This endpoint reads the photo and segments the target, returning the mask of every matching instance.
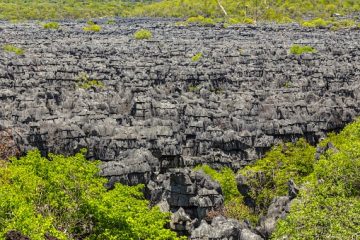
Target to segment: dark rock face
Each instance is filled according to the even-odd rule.
[[[264,239],[252,231],[244,224],[240,224],[237,220],[231,219],[227,219],[223,216],[219,216],[214,218],[210,225],[206,221],[202,221],[199,227],[192,231],[190,239],[203,240],[215,239],[228,240],[260,240]]]
[[[277,220],[280,218],[285,218],[286,214],[289,213],[290,203],[291,203],[290,198],[289,196],[280,196],[282,197],[278,197],[274,198],[271,204],[268,209],[267,215],[262,218],[260,222],[260,226],[256,229],[263,235],[267,240],[271,235],[272,233],[275,229]]]
[[[21,234],[20,232],[16,231],[11,231],[7,232],[7,233],[5,237],[6,240],[30,240],[30,238]]]
[[[81,31],[85,23],[63,22],[61,31],[46,30],[35,23],[13,24],[1,22],[0,45],[13,44],[25,50],[25,55],[20,56],[0,50],[0,142],[6,140],[6,149],[24,152],[37,146],[44,154],[51,152],[70,155],[85,147],[89,158],[102,160],[101,174],[109,178],[109,187],[118,182],[133,185],[140,183],[146,184],[146,194],[153,204],[158,204],[162,210],[172,212],[171,228],[194,239],[227,239],[258,240],[263,239],[243,223],[219,216],[214,218],[211,223],[204,220],[208,212],[222,206],[223,198],[220,186],[203,173],[180,168],[206,163],[214,167],[229,166],[236,170],[263,156],[264,152],[279,141],[292,141],[304,136],[310,143],[315,143],[328,132],[338,130],[360,114],[360,32],[348,30],[333,32],[323,29],[301,29],[296,25],[278,26],[270,25],[223,28],[179,27],[171,20],[132,19],[128,20],[118,20],[116,25],[106,25],[99,21],[103,28],[101,32],[95,33]],[[289,182],[289,196],[275,199],[257,230],[266,239],[274,229],[276,221],[287,213],[290,200],[296,196],[298,190],[293,182]],[[317,54],[291,55],[288,51],[292,44],[306,44],[317,48]],[[102,82],[104,87],[80,88],[78,79],[81,74]],[[148,41],[134,40],[133,33],[140,28],[149,28],[155,37]],[[255,204],[248,194],[249,189],[244,178],[238,177],[238,187],[250,207]],[[16,232],[9,232],[7,239],[29,239]],[[201,51],[203,57],[194,63],[190,58]],[[319,153],[327,149],[317,149]]]
[[[169,170],[167,173],[158,175],[153,181],[151,180],[147,186],[147,194],[152,203],[160,206],[160,208],[164,211],[178,212],[181,207],[182,209],[177,218],[183,218],[184,214],[182,212],[186,213],[191,219],[196,219],[200,220],[204,219],[209,211],[221,208],[224,200],[220,186],[217,182],[213,181],[209,176],[200,171],[194,171],[187,169],[175,169],[173,170]]]
[[[343,30],[338,32],[322,30],[301,29],[295,25],[224,28],[178,27],[171,20],[119,20],[117,25],[103,25],[102,31],[95,33],[81,31],[84,23],[63,22],[61,31],[46,30],[35,23],[13,24],[3,23],[0,44],[11,43],[26,50],[25,55],[20,56],[0,50],[0,128],[16,129],[14,139],[22,152],[37,146],[44,154],[50,152],[72,154],[84,147],[89,149],[88,157],[99,159],[106,162],[103,173],[114,180],[133,183],[147,182],[156,160],[161,173],[172,167],[193,166],[200,163],[207,163],[215,167],[225,165],[237,169],[260,157],[275,143],[304,137],[314,143],[327,132],[339,129],[360,113],[360,80],[360,31]],[[91,88],[87,90],[79,88],[76,80],[81,73],[86,73],[89,77],[104,82],[105,88]],[[291,44],[305,44],[314,46],[318,52],[312,55],[306,54],[299,56],[288,54]],[[149,28],[155,37],[148,41],[136,41],[132,35],[138,28]],[[192,62],[191,57],[200,51],[204,56],[197,62]],[[136,162],[124,163],[126,153]],[[143,149],[147,156],[139,157],[136,149]],[[129,176],[132,171],[140,174]]]

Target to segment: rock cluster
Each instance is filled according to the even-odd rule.
[[[25,50],[24,56],[0,50],[0,136],[8,142],[4,146],[15,146],[12,153],[23,152],[36,147],[45,155],[50,152],[71,155],[83,148],[88,148],[87,158],[102,160],[101,175],[108,177],[110,188],[117,182],[133,185],[141,183],[146,185],[146,194],[153,204],[173,213],[170,227],[194,239],[259,239],[270,236],[276,220],[285,215],[292,198],[296,196],[298,190],[293,183],[289,182],[289,196],[276,198],[256,230],[251,229],[245,224],[219,216],[205,222],[208,212],[221,207],[224,199],[219,185],[204,174],[183,168],[205,163],[217,168],[228,166],[236,170],[259,158],[273,145],[282,141],[294,141],[302,136],[314,144],[329,131],[337,131],[360,114],[360,32],[351,30],[331,31],[324,29],[305,29],[295,25],[273,25],[222,27],[176,26],[174,20],[160,19],[117,19],[115,25],[107,25],[102,19],[98,22],[102,27],[101,32],[83,32],[84,22],[61,21],[61,30],[44,29],[35,22],[16,24],[1,22],[0,45],[12,44]],[[315,54],[292,55],[288,50],[293,44],[309,45],[317,49]],[[141,28],[149,29],[153,34],[152,40],[135,40],[132,33]],[[246,181],[238,177],[238,186],[248,205],[254,204],[247,193]],[[8,239],[27,239],[12,231]],[[101,83],[82,88],[81,81]],[[203,53],[198,61],[193,61],[192,56]]]
[[[359,115],[360,81],[360,31],[344,30],[334,32],[323,29],[303,29],[296,25],[279,26],[275,25],[247,26],[224,28],[216,27],[176,26],[174,20],[142,19],[123,20],[118,18],[116,25],[107,25],[99,20],[102,30],[96,33],[82,31],[85,22],[62,22],[60,31],[46,29],[34,22],[15,24],[2,22],[0,45],[12,44],[25,50],[25,54],[20,56],[0,50],[0,127],[14,130],[17,145],[24,151],[37,146],[44,153],[51,152],[71,154],[84,147],[89,149],[88,157],[110,162],[107,166],[115,166],[125,159],[123,152],[144,149],[146,156],[137,158],[140,162],[157,157],[162,172],[174,167],[193,166],[204,162],[216,167],[227,165],[237,169],[260,157],[273,145],[280,141],[291,141],[303,136],[313,144],[327,132],[337,130]],[[292,44],[310,45],[318,49],[316,54],[291,55],[288,50]],[[80,88],[78,79],[85,74],[92,80],[99,80],[105,87]],[[133,34],[138,28],[147,28],[153,32],[153,39],[145,41],[135,40]],[[199,61],[194,62],[190,59],[197,53],[203,53]],[[148,172],[151,168],[150,164],[139,171]]]
[[[169,211],[174,212],[182,208],[185,213],[188,214],[191,219],[196,219],[201,220],[205,218],[208,211],[218,209],[223,206],[224,199],[222,195],[222,191],[220,185],[201,171],[194,171],[187,169],[173,169],[175,170],[170,170],[164,174],[158,175],[155,179],[150,181],[147,186],[148,196],[152,203],[159,205],[163,211]],[[182,215],[180,211],[178,215]]]

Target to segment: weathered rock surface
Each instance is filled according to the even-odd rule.
[[[271,204],[268,209],[266,216],[263,217],[260,222],[260,226],[256,228],[261,234],[263,236],[267,239],[271,236],[272,232],[275,230],[276,224],[278,220],[285,217],[289,212],[290,205],[291,201],[289,196],[280,196],[282,197],[278,197],[274,198]]]
[[[296,25],[280,26],[271,25],[222,28],[195,27],[176,27],[174,21],[164,20],[133,19],[119,21],[114,25],[101,24],[103,28],[99,33],[83,32],[82,27],[86,24],[79,22],[63,22],[61,31],[47,30],[35,23],[13,24],[2,22],[0,45],[13,44],[24,49],[26,55],[20,56],[0,50],[0,128],[15,129],[16,141],[22,152],[37,146],[44,153],[51,152],[71,154],[84,147],[89,149],[88,157],[112,162],[105,165],[104,174],[110,177],[113,172],[116,180],[130,181],[128,174],[133,170],[146,175],[143,180],[135,178],[134,182],[146,181],[147,175],[154,166],[150,163],[143,165],[144,161],[153,161],[152,155],[157,159],[161,172],[173,167],[192,166],[205,162],[215,167],[226,165],[236,169],[258,158],[275,143],[304,137],[314,143],[327,132],[339,129],[360,113],[360,32],[349,30],[334,32],[323,29],[302,29]],[[83,72],[105,84],[105,88],[79,89],[76,78]],[[291,44],[306,44],[317,48],[317,53],[298,56],[289,54]],[[149,28],[153,33],[153,39],[146,41],[134,40],[133,33],[140,28]],[[135,161],[130,164],[120,162],[125,161],[124,152],[130,153],[141,148],[146,156],[130,156]],[[190,57],[199,52],[204,56],[197,62],[192,62]]]
[[[186,213],[192,219],[198,219],[199,221],[205,218],[208,212],[212,210],[221,208],[223,205],[224,199],[222,195],[222,191],[219,183],[213,180],[201,171],[194,171],[187,169],[173,169],[163,174],[159,174],[155,179],[150,181],[146,188],[148,197],[154,205],[159,205],[162,210],[165,211],[177,212],[181,208],[183,209],[174,217],[179,218],[185,216],[182,212]]]
[[[227,219],[223,216],[219,216],[214,218],[210,225],[206,221],[202,221],[199,227],[192,231],[190,239],[203,240],[215,239],[224,240],[262,240],[263,238],[258,235],[250,230],[245,224],[240,224],[237,220],[231,219]]]
[[[8,154],[16,154],[37,147],[45,154],[49,152],[72,154],[84,147],[88,149],[88,157],[102,160],[101,174],[109,178],[109,187],[118,182],[133,185],[144,182],[149,199],[163,210],[172,212],[171,228],[181,233],[191,235],[191,239],[226,239],[257,240],[262,238],[242,223],[216,216],[210,224],[203,220],[208,212],[221,206],[223,202],[220,186],[202,173],[180,168],[206,163],[214,167],[229,166],[236,170],[260,157],[273,145],[281,141],[291,141],[304,137],[314,144],[328,132],[338,130],[360,114],[360,32],[349,30],[335,32],[324,29],[303,29],[296,25],[269,25],[222,28],[196,27],[178,27],[173,20],[139,19],[124,20],[118,19],[116,25],[107,25],[99,21],[103,28],[99,33],[83,32],[84,22],[62,22],[60,31],[46,30],[34,22],[18,24],[1,22],[0,45],[12,44],[25,50],[25,54],[20,56],[0,50],[0,137],[0,144],[11,150]],[[289,182],[289,197],[276,198],[257,229],[265,239],[271,234],[277,220],[287,213],[290,200],[297,195],[296,185]],[[316,54],[290,55],[289,48],[294,44],[310,45],[318,49]],[[103,83],[104,87],[80,88],[78,78],[82,73]],[[154,36],[152,40],[140,41],[133,39],[133,33],[140,28],[150,29]],[[254,204],[248,193],[246,179],[238,177],[238,187],[249,207]],[[200,52],[204,57],[194,63],[190,58]],[[11,239],[27,239],[12,231]]]

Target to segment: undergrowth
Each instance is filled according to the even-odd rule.
[[[23,55],[25,52],[26,51],[21,48],[14,46],[16,45],[8,44],[7,44],[3,46],[3,50],[7,52],[11,52],[16,54],[17,55]]]
[[[152,38],[152,34],[151,31],[150,31],[146,29],[139,29],[141,30],[137,30],[134,34],[134,38],[137,40],[147,40]]]
[[[149,202],[145,200],[142,191],[142,185],[132,187],[116,184],[114,189],[109,191],[104,186],[107,179],[99,177],[98,161],[89,161],[85,159],[84,151],[71,157],[50,154],[48,159],[41,156],[37,149],[29,152],[23,157],[0,164],[0,238],[4,239],[7,232],[15,230],[32,239],[47,239],[55,237],[60,240],[71,239],[171,239],[177,239],[176,234],[163,227],[169,222],[169,214],[161,213],[157,207],[149,208]]]
[[[215,180],[219,182],[223,190],[225,198],[225,208],[230,209],[224,214],[240,220],[250,219],[255,223],[261,216],[265,215],[270,204],[275,197],[288,195],[288,181],[293,180],[300,190],[298,195],[293,201],[290,208],[290,212],[284,219],[280,219],[271,239],[355,239],[360,230],[360,119],[346,126],[339,134],[331,134],[317,145],[318,151],[303,139],[301,139],[294,143],[286,143],[275,146],[267,153],[265,157],[242,169],[237,174],[241,175],[249,189],[248,193],[256,205],[255,209],[251,209],[245,204],[236,187],[235,175],[230,169],[225,168],[220,171],[216,171],[208,166],[200,166],[195,169],[201,169]],[[235,210],[231,209],[235,206]]]
[[[317,52],[316,49],[310,46],[304,45],[305,46],[299,45],[295,45],[297,44],[293,45],[292,45],[290,49],[290,53],[292,54],[299,55],[306,53],[315,53]]]

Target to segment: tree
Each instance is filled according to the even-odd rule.
[[[176,239],[176,234],[164,228],[169,219],[167,214],[161,213],[158,208],[148,208],[148,201],[144,199],[141,185],[133,187],[116,184],[115,189],[108,191],[104,186],[106,180],[98,175],[98,161],[89,161],[85,159],[83,152],[70,157],[50,154],[49,159],[42,157],[38,150],[29,151],[24,157],[0,164],[0,236],[2,240],[7,232],[14,230],[23,234],[34,240],[43,239],[45,235],[51,236],[61,239]]]

